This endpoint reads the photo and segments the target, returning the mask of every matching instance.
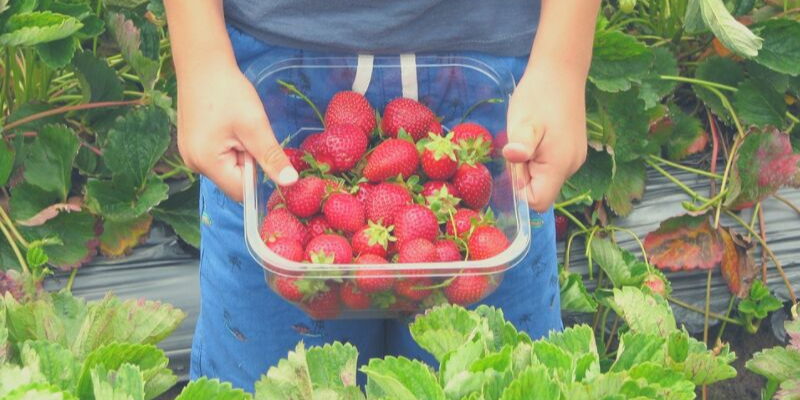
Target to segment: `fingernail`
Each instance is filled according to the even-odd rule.
[[[286,166],[280,173],[278,177],[278,184],[282,186],[290,185],[294,183],[298,180],[299,176],[296,170],[291,166]]]

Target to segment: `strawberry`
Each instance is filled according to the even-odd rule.
[[[355,194],[357,199],[363,204],[366,205],[366,200],[370,191],[375,185],[368,182],[362,182],[357,185],[358,189],[357,193]]]
[[[267,202],[267,210],[270,211],[280,206],[285,205],[285,200],[283,196],[282,192],[280,188],[276,188],[271,194]]]
[[[394,287],[395,293],[408,299],[416,301],[420,301],[431,295],[432,291],[431,289],[421,289],[423,288],[432,286],[434,283],[430,278],[422,277],[410,278],[399,280],[395,283]]]
[[[423,189],[423,194],[427,205],[435,214],[439,223],[445,223],[450,220],[457,210],[457,206],[462,200],[451,193],[458,192],[452,184],[448,183],[440,184],[441,181],[431,181],[426,184],[426,188]],[[424,194],[427,190],[430,194],[426,195]],[[440,187],[434,190],[435,185]],[[428,185],[432,183],[434,185]]]
[[[300,145],[300,149],[309,154],[314,160],[318,166],[323,164],[327,165],[329,170],[333,170],[334,166],[334,161],[332,157],[323,146],[325,140],[324,139],[323,133],[310,134]]]
[[[448,262],[461,261],[462,259],[461,253],[456,243],[451,240],[439,240],[434,243],[439,262]]]
[[[660,276],[655,274],[651,274],[645,278],[644,282],[644,286],[648,287],[653,293],[662,296],[666,295],[667,289],[664,280]]]
[[[373,254],[382,257],[387,257],[388,242],[396,240],[391,235],[390,231],[393,227],[388,228],[370,221],[368,225],[363,227],[354,234],[351,241],[353,252],[357,255]]]
[[[342,303],[349,308],[355,310],[364,310],[369,308],[371,304],[371,299],[367,293],[358,289],[358,287],[353,282],[349,281],[342,285],[339,295]]]
[[[376,120],[375,113],[367,100],[362,94],[351,91],[343,91],[335,94],[329,103],[326,111],[324,120],[327,127],[343,124],[351,124],[356,126],[368,137],[376,127]]]
[[[444,294],[451,303],[464,306],[472,304],[482,299],[485,295],[489,287],[489,278],[484,275],[461,275],[454,278],[448,286],[444,288]]]
[[[369,155],[363,173],[365,178],[374,183],[380,182],[401,175],[403,179],[407,179],[416,173],[419,163],[419,158],[417,150],[414,144],[405,140],[395,139],[389,139],[379,144]]]
[[[423,185],[423,189],[421,193],[423,197],[437,196],[439,191],[446,186],[448,194],[454,197],[459,198],[460,194],[453,184],[449,182],[445,181],[440,181],[432,180],[427,182]]]
[[[446,231],[448,235],[462,238],[466,238],[473,225],[473,220],[480,220],[480,214],[475,210],[464,208],[458,208],[455,213],[452,219],[446,222]]]
[[[285,148],[284,152],[290,160],[292,165],[298,173],[306,170],[310,168],[308,164],[303,158],[307,153],[303,150],[292,148]]]
[[[329,126],[322,135],[319,146],[321,154],[330,156],[333,163],[331,166],[331,172],[338,173],[350,171],[355,166],[365,153],[367,149],[369,140],[357,126],[346,124]]]
[[[270,238],[277,237],[285,237],[298,241],[301,245],[305,245],[309,239],[309,235],[305,226],[286,208],[276,208],[268,213],[263,222],[261,229],[261,237],[266,243]]]
[[[307,218],[316,214],[320,211],[327,184],[324,180],[314,176],[310,176],[299,179],[293,186],[282,189],[285,194],[285,201],[288,210],[298,217],[303,218]]]
[[[381,223],[385,226],[389,226],[393,224],[394,220],[394,214],[402,207],[413,203],[413,198],[407,189],[399,185],[391,183],[380,183],[372,188],[367,196],[366,209],[366,215],[369,220],[374,222]]]
[[[331,228],[324,216],[318,215],[309,220],[307,224],[307,228],[311,239],[323,234]]]
[[[355,232],[366,224],[365,207],[353,195],[342,193],[333,193],[325,202],[323,209],[323,213],[331,228],[340,230],[349,233]]]
[[[374,254],[363,254],[356,259],[355,264],[386,264],[389,262],[384,258]]]
[[[276,292],[282,297],[288,301],[295,302],[300,302],[305,296],[304,294],[296,284],[299,278],[292,277],[276,276],[273,282],[273,286]]]
[[[555,217],[555,226],[556,238],[558,241],[562,241],[566,239],[568,231],[569,225],[569,221],[567,217],[561,214],[557,214]]]
[[[362,269],[355,272],[355,283],[360,290],[366,293],[376,293],[386,291],[393,287],[395,280],[391,271],[383,270]]]
[[[470,259],[475,260],[483,260],[491,258],[501,253],[509,247],[509,243],[507,238],[501,230],[492,226],[479,226],[474,231],[470,237],[467,244]]]
[[[271,237],[266,243],[267,247],[281,257],[288,260],[296,262],[301,262],[304,257],[304,253],[303,246],[297,241],[293,239],[282,237]]]
[[[484,156],[490,156],[494,153],[493,138],[491,134],[486,128],[479,124],[472,122],[466,122],[453,127],[452,132],[454,134],[453,141],[460,146],[475,151],[477,155]]]
[[[462,164],[458,169],[452,181],[458,191],[461,195],[462,200],[467,207],[478,210],[483,208],[488,205],[492,191],[492,178],[487,168],[482,164],[479,163],[474,165],[466,164]]]
[[[418,238],[409,241],[400,246],[398,262],[401,263],[428,263],[437,262],[438,256],[436,249],[432,242],[423,238]]]
[[[394,217],[395,235],[397,239],[398,245],[402,248],[405,243],[415,239],[421,238],[426,239],[431,242],[435,240],[439,234],[439,225],[437,217],[430,209],[421,205],[416,204],[405,206],[397,211]]]
[[[405,130],[412,138],[416,141],[428,136],[428,133],[438,129],[441,133],[441,127],[435,115],[429,108],[414,100],[406,98],[396,98],[388,103],[385,108],[381,123],[382,130],[385,135],[392,138],[397,138],[401,129]]]
[[[309,316],[316,320],[327,319],[334,319],[340,314],[341,310],[339,302],[339,289],[335,286],[330,286],[329,290],[321,292],[305,303],[303,307]]]
[[[458,167],[458,160],[456,156],[456,151],[458,148],[452,141],[453,135],[451,134],[446,137],[439,136],[431,133],[430,139],[424,146],[421,158],[421,165],[424,172],[430,179],[437,180],[444,180],[448,179],[454,175]]]
[[[333,234],[323,234],[316,237],[309,242],[305,249],[306,259],[314,263],[350,264],[352,260],[352,249],[346,238],[339,235]]]

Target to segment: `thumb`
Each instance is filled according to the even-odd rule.
[[[523,163],[532,160],[543,135],[543,128],[536,125],[530,122],[515,122],[510,116],[508,127],[508,132],[509,142],[503,149],[503,155],[510,163]]]
[[[265,113],[260,113],[260,115],[236,126],[236,132],[243,147],[257,162],[271,180],[280,186],[292,186],[299,178],[298,172],[293,167],[289,159],[275,137]]]

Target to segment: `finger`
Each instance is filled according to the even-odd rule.
[[[294,168],[275,137],[266,115],[262,113],[242,122],[234,127],[241,143],[245,149],[258,163],[270,179],[280,186],[292,186],[299,178],[298,172]]]
[[[537,212],[545,212],[556,200],[565,181],[565,177],[562,169],[553,164],[532,162],[528,164],[531,180],[526,190],[529,206]]]
[[[201,165],[198,171],[207,177],[219,187],[228,197],[237,202],[241,202],[243,198],[243,170],[242,165],[236,161],[242,153],[231,148],[228,152],[216,156],[218,162],[211,165],[206,168]]]

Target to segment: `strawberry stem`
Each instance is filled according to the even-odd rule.
[[[480,106],[486,104],[492,104],[503,103],[505,100],[498,98],[492,98],[488,99],[482,100],[470,106],[461,118],[459,122],[461,123],[465,122],[470,115]]]
[[[319,119],[323,127],[325,127],[325,121],[322,115],[317,107],[310,98],[303,93],[294,85],[279,79],[277,83],[285,88],[292,93],[298,96],[308,104],[313,110]]]

